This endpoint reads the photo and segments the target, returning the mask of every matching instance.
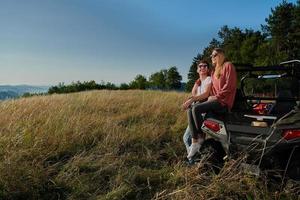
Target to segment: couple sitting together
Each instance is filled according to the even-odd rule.
[[[212,52],[211,59],[214,68],[210,73],[209,63],[203,60],[199,61],[197,71],[199,75],[199,79],[196,81],[192,90],[192,96],[188,100],[183,103],[183,108],[187,110],[188,122],[188,126],[183,137],[184,142],[187,150],[187,158],[190,160],[199,150],[205,138],[202,132],[201,128],[204,118],[205,113],[211,112],[215,112],[224,114],[232,108],[236,91],[237,80],[235,68],[231,62],[227,61],[223,50],[219,48],[215,48]]]

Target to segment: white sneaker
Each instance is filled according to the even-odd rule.
[[[190,150],[188,155],[187,158],[190,159],[198,152],[201,146],[200,143],[192,143],[191,147],[190,145]]]
[[[187,156],[189,154],[191,147],[191,146],[187,147],[186,148],[187,152]]]

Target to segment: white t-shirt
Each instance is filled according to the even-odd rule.
[[[197,91],[197,95],[199,95],[205,92],[205,90],[210,83],[211,85],[211,77],[209,76],[207,76],[205,80],[201,81],[201,83],[199,87],[198,85]]]

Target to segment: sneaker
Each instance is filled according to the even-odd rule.
[[[195,161],[192,159],[188,159],[186,162],[187,167],[188,166],[192,166],[195,165]]]
[[[201,145],[199,144],[201,143],[192,143],[191,147],[190,145],[190,150],[188,156],[186,157],[190,160],[199,150]]]
[[[187,147],[186,148],[187,152],[187,156],[189,154],[191,147],[191,146]]]
[[[186,147],[186,151],[188,155],[189,155],[191,147],[189,146],[188,148],[186,145],[185,149]]]

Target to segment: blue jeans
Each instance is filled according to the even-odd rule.
[[[185,145],[187,152],[188,154],[189,152],[189,148],[191,144],[192,140],[192,137],[191,132],[189,127],[188,125],[183,136],[183,141]]]

